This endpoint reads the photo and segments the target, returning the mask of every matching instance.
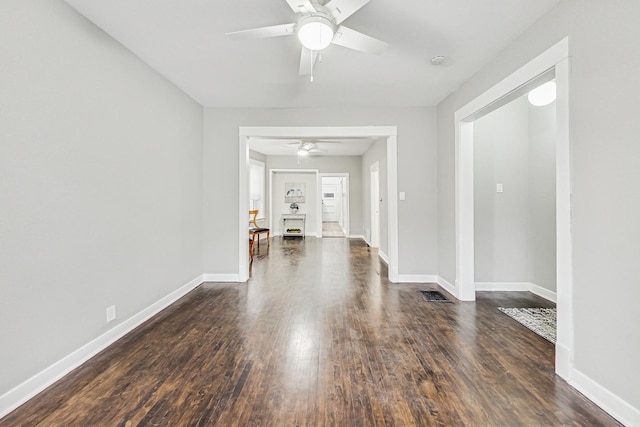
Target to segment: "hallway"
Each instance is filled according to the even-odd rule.
[[[344,232],[342,228],[338,222],[332,221],[322,221],[322,236],[325,237],[342,237],[342,238],[346,237]]]
[[[531,293],[479,293],[476,303],[435,303],[424,301],[417,289],[437,289],[437,285],[391,284],[386,280],[387,270],[377,257],[377,251],[357,239],[309,239],[273,239],[270,248],[262,248],[252,265],[251,279],[245,284],[206,283],[29,402],[1,421],[0,425],[155,425],[172,426],[195,425],[326,426],[389,425],[618,425],[613,419],[553,373],[554,346],[496,310],[498,306],[554,306]]]

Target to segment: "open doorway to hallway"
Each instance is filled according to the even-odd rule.
[[[293,126],[277,127],[250,127],[240,126],[239,131],[239,161],[238,165],[239,175],[239,217],[245,216],[249,208],[249,170],[250,148],[257,151],[258,147],[287,150],[284,155],[274,152],[261,152],[266,157],[267,170],[272,171],[274,167],[279,168],[284,158],[291,157],[292,150],[296,154],[299,165],[310,168],[325,157],[321,155],[313,156],[319,151],[325,154],[332,151],[332,147],[341,148],[357,148],[359,152],[350,154],[342,151],[341,156],[350,156],[356,158],[366,152],[360,149],[367,143],[372,144],[377,143],[385,158],[387,170],[381,182],[389,196],[385,205],[384,219],[385,229],[383,238],[388,248],[388,279],[395,283],[399,281],[398,264],[399,241],[398,234],[397,171],[397,127],[391,126],[298,127]],[[246,281],[249,276],[247,229],[241,217],[238,229],[238,272],[237,281]],[[355,223],[355,230],[345,230],[348,237],[363,237],[363,224]],[[357,170],[353,175],[355,182],[361,183],[367,179],[359,164]],[[305,153],[305,142],[312,142],[316,149]],[[278,219],[269,212],[270,229]],[[355,211],[353,217],[358,221],[362,216]],[[331,167],[326,167],[328,173],[337,166],[332,162]],[[319,207],[316,219],[321,219],[321,211]],[[297,142],[296,149],[291,148],[292,141]],[[361,191],[353,194],[362,195]],[[322,237],[319,232],[316,237]]]
[[[339,174],[320,174],[320,181],[321,191],[319,192],[322,211],[322,237],[339,238],[345,238],[349,236],[349,203],[350,199],[349,190],[349,173],[341,173]]]

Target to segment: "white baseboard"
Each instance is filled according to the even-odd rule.
[[[191,291],[203,282],[203,276],[199,276],[182,286],[136,314],[122,322],[103,334],[84,345],[7,392],[0,397],[0,419],[5,416],[72,371],[158,313]]]
[[[201,277],[203,282],[229,282],[240,283],[240,274],[205,274]]]
[[[445,279],[440,276],[436,276],[436,283],[447,291],[455,297],[458,298],[455,287],[449,282]]]
[[[552,302],[556,303],[557,301],[557,294],[554,292],[533,283],[530,283],[530,287],[529,291],[535,294]]]
[[[398,281],[402,283],[437,283],[437,275],[414,275],[398,274]]]
[[[636,408],[598,383],[579,371],[574,369],[572,372],[572,379],[569,383],[597,405],[625,426],[640,426],[640,409]]]
[[[388,255],[383,252],[384,251],[379,250],[378,254],[379,256],[386,265],[388,266],[390,261]]]
[[[556,293],[533,283],[527,282],[476,282],[476,291],[528,291],[548,300],[555,303],[557,299]]]

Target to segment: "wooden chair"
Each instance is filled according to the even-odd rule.
[[[267,233],[267,238],[268,246],[270,246],[270,228],[259,227],[257,223],[257,217],[259,210],[249,210],[249,214],[252,218],[251,219],[252,224],[253,222],[254,227],[249,228],[249,233],[253,243],[255,240],[258,234],[257,245],[259,249],[260,234]]]

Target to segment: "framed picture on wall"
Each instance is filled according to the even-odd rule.
[[[305,203],[305,183],[285,183],[285,203]]]

